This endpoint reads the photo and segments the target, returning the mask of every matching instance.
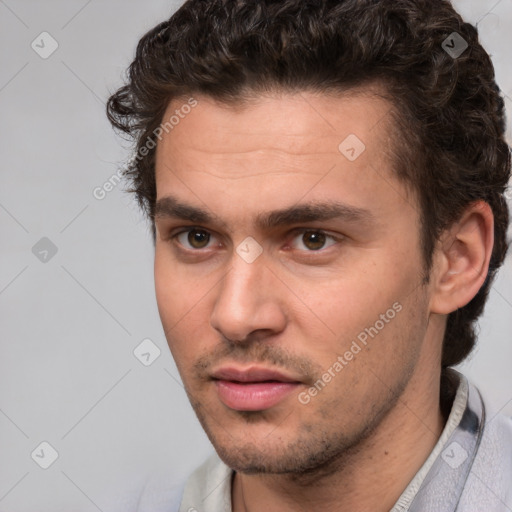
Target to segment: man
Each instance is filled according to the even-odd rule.
[[[472,26],[463,22],[446,0],[189,0],[167,21],[158,25],[140,40],[127,84],[109,99],[107,114],[115,127],[135,137],[137,151],[127,173],[140,204],[150,218],[155,242],[155,276],[157,303],[167,339],[193,409],[217,452],[187,480],[178,503],[158,503],[159,497],[145,492],[138,509],[210,512],[367,511],[512,511],[512,421],[489,410],[475,387],[451,367],[462,361],[475,345],[475,322],[482,312],[493,279],[507,252],[508,209],[503,195],[510,176],[510,151],[504,140],[504,104],[494,80],[493,67]]]

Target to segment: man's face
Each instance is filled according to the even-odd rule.
[[[334,97],[305,93],[263,97],[243,108],[229,107],[199,96],[195,108],[183,108],[187,101],[173,100],[163,118],[163,124],[178,110],[181,118],[158,144],[156,166],[157,198],[155,272],[157,302],[165,333],[188,395],[202,425],[223,460],[234,469],[245,472],[302,472],[328,463],[369,435],[392,409],[424,359],[429,297],[428,288],[422,285],[423,269],[419,238],[419,215],[415,200],[392,174],[389,102],[361,91]],[[340,209],[328,219],[323,206],[336,204]],[[178,203],[209,214],[191,218],[192,209],[175,208]]]

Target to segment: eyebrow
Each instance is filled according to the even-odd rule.
[[[301,223],[338,219],[353,223],[361,223],[368,224],[377,219],[369,210],[334,201],[322,201],[295,205],[286,208],[258,214],[255,221],[257,228],[262,231],[278,227]],[[227,224],[204,209],[181,202],[173,196],[166,196],[159,199],[156,203],[154,213],[155,219],[174,218],[199,224],[219,224],[222,228],[227,228]]]

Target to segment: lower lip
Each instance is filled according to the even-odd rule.
[[[260,411],[271,408],[279,403],[291,393],[296,390],[299,384],[292,382],[270,382],[244,383],[221,380],[216,380],[215,383],[220,400],[229,408],[240,411]]]

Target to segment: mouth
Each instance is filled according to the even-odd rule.
[[[255,366],[245,369],[239,369],[232,367],[223,367],[212,374],[212,379],[215,385],[220,401],[228,408],[239,411],[261,411],[269,409],[279,403],[296,390],[302,383],[294,377],[275,370]]]

